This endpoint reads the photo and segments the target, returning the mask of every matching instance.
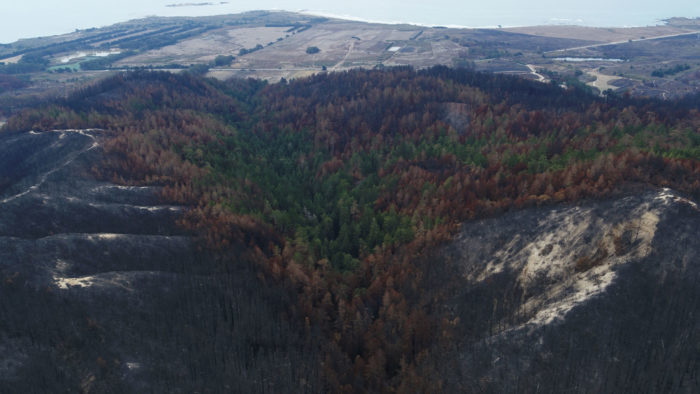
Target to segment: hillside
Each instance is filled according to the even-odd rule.
[[[94,168],[104,162],[105,131],[73,129],[23,133],[7,132],[0,134],[0,307],[3,316],[0,329],[0,393],[71,392],[189,392],[217,390],[224,392],[283,392],[320,391],[316,369],[317,346],[300,337],[300,333],[280,317],[280,295],[273,289],[260,288],[244,247],[232,247],[222,268],[221,257],[198,250],[193,235],[174,224],[186,207],[162,204],[159,200],[157,187],[120,185],[94,178]]]
[[[662,392],[689,393],[698,390],[698,320],[695,315],[700,307],[697,230],[700,223],[700,213],[697,204],[668,189],[643,191],[619,198],[550,208],[532,208],[476,222],[466,223],[444,252],[445,258],[455,263],[465,280],[452,302],[461,321],[458,350],[459,367],[455,373],[455,389],[467,392],[557,392]]]
[[[353,70],[270,84],[254,79],[221,82],[187,73],[139,72],[121,74],[18,113],[3,128],[9,168],[2,179],[7,251],[32,249],[30,242],[60,241],[62,254],[49,247],[3,271],[7,295],[30,299],[23,291],[34,281],[54,292],[98,292],[149,280],[217,278],[175,291],[188,308],[166,319],[176,342],[192,349],[184,387],[221,388],[241,380],[253,384],[239,391],[422,392],[456,391],[521,392],[573,390],[617,392],[633,386],[642,391],[695,392],[699,385],[693,346],[697,330],[697,200],[700,195],[700,121],[697,95],[671,101],[614,96],[602,98],[572,86],[565,88],[515,77],[437,67],[416,71],[405,67],[381,71]],[[42,332],[49,354],[65,356],[67,370],[89,372],[63,378],[72,388],[88,375],[94,385],[132,384],[131,375],[105,372],[105,355],[91,353],[75,358],[86,344],[78,341],[67,354]],[[71,245],[87,237],[110,251],[109,243],[133,241],[125,250],[154,248],[150,262],[132,261],[128,252],[119,260],[80,257],[73,272],[69,261],[84,253]],[[119,334],[104,340],[106,352],[119,372],[130,362],[157,364],[158,357],[137,359],[128,352],[144,346],[124,344]],[[173,344],[160,335],[161,317],[138,326],[155,333],[144,342],[168,358]],[[170,371],[150,370],[137,384],[167,390]],[[170,252],[161,250],[158,236],[174,236],[183,266],[168,267]],[[4,364],[14,366],[5,376],[20,387],[36,387],[16,372],[27,358],[21,354]],[[24,321],[4,326],[10,349],[20,349]],[[108,315],[92,318],[98,326],[118,332],[123,318]],[[93,311],[81,302],[99,298],[98,294],[64,301],[79,315]],[[167,292],[157,285],[143,289],[163,294],[165,304],[136,304],[144,311],[169,307]],[[76,141],[73,149],[42,155],[42,145],[56,150],[68,141]],[[81,156],[100,152],[79,171],[71,167]],[[63,326],[63,320],[51,317],[43,326]],[[663,341],[644,346],[662,330]],[[94,194],[104,186],[121,192]],[[220,353],[198,353],[216,345]],[[40,157],[53,158],[48,171]],[[50,233],[94,234],[56,237]],[[639,379],[638,370],[653,371]]]

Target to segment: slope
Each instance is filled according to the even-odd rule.
[[[0,392],[190,392],[218,386],[222,392],[315,391],[314,346],[303,341],[293,326],[281,319],[278,297],[261,288],[244,250],[232,250],[232,258],[240,263],[223,271],[217,258],[197,248],[192,236],[174,224],[184,211],[182,206],[162,205],[157,186],[123,186],[97,179],[94,172],[105,160],[103,149],[106,131],[98,129],[0,133],[0,306]],[[274,377],[266,372],[275,369]]]
[[[457,388],[469,392],[667,392],[682,393],[698,391],[698,327],[700,263],[700,245],[695,235],[700,225],[700,212],[696,203],[668,189],[656,190],[638,190],[633,194],[600,201],[588,201],[577,205],[524,210],[489,219],[465,224],[452,243],[444,249],[444,258],[454,262],[465,281],[452,302],[461,321],[458,350],[461,367],[454,378]]]
[[[338,391],[442,391],[454,383],[444,361],[462,329],[450,304],[461,284],[451,267],[434,254],[457,233],[462,222],[496,216],[511,211],[614,196],[634,184],[672,188],[695,198],[700,192],[700,177],[697,96],[671,102],[625,97],[598,98],[574,87],[566,88],[510,77],[437,67],[419,71],[404,67],[383,71],[356,70],[271,85],[255,80],[233,80],[225,83],[184,74],[138,72],[120,75],[10,118],[5,128],[19,131],[98,127],[105,129],[108,158],[98,169],[101,176],[129,186],[162,186],[161,198],[169,204],[190,206],[179,224],[195,233],[212,253],[222,253],[222,270],[237,270],[236,251],[248,251],[268,289],[274,289],[289,320],[304,327],[306,339],[317,333],[319,364],[325,390]],[[553,310],[574,311],[575,306],[568,297],[568,287],[585,287],[576,281],[555,286],[523,307],[523,314],[543,312],[538,321],[548,323]],[[560,269],[594,273],[611,252],[607,255],[556,253]],[[533,262],[532,271],[550,272],[549,264]]]

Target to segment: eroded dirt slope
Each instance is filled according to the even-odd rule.
[[[463,278],[462,287],[453,301],[455,313],[460,319],[460,367],[452,378],[463,390],[483,392],[696,392],[700,387],[700,246],[700,211],[697,204],[668,189],[642,191],[625,197],[570,206],[529,209],[467,224],[446,250],[443,257],[455,263]]]

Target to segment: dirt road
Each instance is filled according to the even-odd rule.
[[[350,45],[343,59],[330,68],[330,70],[334,71],[336,70],[344,64],[353,50],[354,49],[355,41],[353,40]]]
[[[540,82],[544,83],[548,82],[548,79],[542,75],[538,73],[537,72],[534,66],[529,64],[526,64],[526,65],[530,71],[530,73],[536,77],[537,77],[537,81]]]
[[[552,53],[563,52],[575,50],[585,49],[605,46],[622,44],[632,42],[636,42],[652,40],[668,38],[690,35],[696,34],[700,34],[700,30],[694,31],[674,34],[657,36],[626,40],[626,41],[607,42],[607,43],[594,44],[576,47],[561,49],[550,51],[544,52],[545,54]]]

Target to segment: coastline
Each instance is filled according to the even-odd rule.
[[[309,8],[297,8],[293,10],[285,10],[267,7],[264,0],[257,10],[245,8],[223,2],[205,7],[165,7],[167,6],[137,8],[125,13],[112,13],[106,17],[96,18],[94,14],[65,10],[65,19],[52,14],[53,20],[60,21],[50,25],[38,23],[29,25],[7,26],[5,31],[0,30],[0,44],[7,44],[28,38],[45,37],[71,33],[78,29],[107,26],[118,23],[152,16],[165,17],[185,16],[194,17],[226,15],[257,11],[280,12],[293,12],[308,15],[360,22],[396,25],[409,25],[425,27],[437,27],[471,29],[517,28],[536,26],[581,26],[603,28],[622,28],[643,27],[664,25],[670,20],[680,17],[695,18],[700,16],[700,9],[680,11],[674,8],[652,11],[645,15],[632,15],[616,13],[611,11],[603,15],[595,14],[591,11],[558,13],[550,10],[539,14],[535,12],[516,15],[499,10],[483,11],[479,14],[469,13],[459,7],[453,14],[442,10],[437,14],[423,13],[417,18],[404,10],[387,17],[388,9],[379,10],[376,17],[368,17],[358,16],[359,13],[349,13],[342,9],[332,11]],[[35,17],[40,21],[43,15],[36,13]],[[440,20],[440,23],[432,23],[426,20]],[[440,9],[434,6],[430,11]],[[8,20],[12,20],[12,15],[8,15]],[[465,20],[460,24],[460,18]],[[699,15],[687,16],[694,13]]]

